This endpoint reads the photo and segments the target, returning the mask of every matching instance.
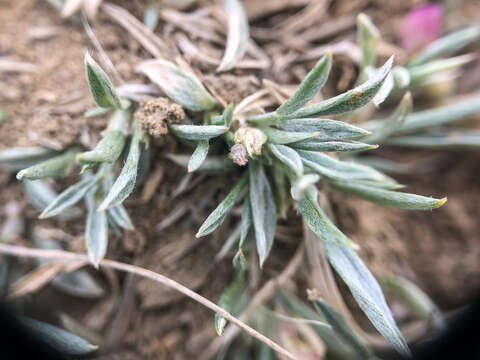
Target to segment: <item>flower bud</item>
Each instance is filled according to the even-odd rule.
[[[242,144],[244,147],[248,156],[251,157],[257,156],[261,154],[261,149],[263,145],[267,140],[267,136],[260,130],[255,128],[248,127],[244,127],[239,129],[235,132],[234,139],[237,144]]]
[[[243,166],[247,164],[248,160],[245,148],[242,144],[236,144],[230,149],[230,153],[229,156],[233,161],[235,163],[240,166]]]

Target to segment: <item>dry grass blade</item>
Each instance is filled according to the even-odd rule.
[[[170,53],[171,51],[165,42],[158,37],[149,29],[126,10],[110,3],[106,3],[102,5],[102,10],[116,22],[126,29],[136,40],[140,42],[145,49],[151,53],[154,57],[159,58],[164,57],[164,55]]]
[[[62,16],[66,18],[70,17],[71,16],[82,8],[84,1],[85,0],[66,0],[63,6],[62,11]]]
[[[6,57],[0,57],[0,73],[5,72],[20,72],[20,73],[24,72],[33,73],[37,71],[37,66],[33,64],[24,62],[15,61],[10,59]]]
[[[137,266],[110,260],[104,259],[99,261],[100,266],[138,275],[153,280],[178,291],[208,308],[213,311],[220,314],[229,321],[271,348],[275,351],[289,359],[295,360],[296,357],[276,343],[258,332],[211,301],[177,282],[165,276]],[[0,253],[16,256],[34,258],[39,258],[55,260],[60,260],[72,262],[83,263],[88,262],[88,255],[79,254],[60,250],[45,250],[35,249],[19,246],[0,244]],[[302,257],[297,254],[294,258],[301,258],[297,261],[299,264]],[[274,279],[274,287],[278,280]],[[254,301],[250,304],[257,305]]]
[[[25,275],[25,276],[21,278],[12,285],[7,296],[8,300],[19,297],[38,291],[49,283],[60,273],[71,272],[77,269],[85,264],[85,262],[77,262],[73,264],[68,264],[63,261],[54,261],[39,267]]]

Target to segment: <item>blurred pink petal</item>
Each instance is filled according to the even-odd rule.
[[[428,3],[411,10],[405,17],[402,24],[401,33],[401,43],[403,48],[409,52],[413,52],[422,48],[438,38],[441,34],[442,28],[442,21],[443,9],[441,5],[432,3]]]

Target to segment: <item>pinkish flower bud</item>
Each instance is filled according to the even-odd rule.
[[[247,154],[245,147],[241,144],[235,144],[235,145],[231,147],[229,156],[233,161],[235,163],[238,165],[242,166],[246,165],[248,161]]]
[[[406,15],[403,21],[400,35],[402,47],[410,53],[419,50],[438,38],[441,34],[442,28],[442,20],[443,10],[441,5],[433,3],[428,3],[412,10]]]

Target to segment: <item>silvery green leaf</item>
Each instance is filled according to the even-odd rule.
[[[319,205],[317,199],[317,190],[312,186],[311,186],[304,190],[304,194],[302,198],[297,201],[299,210],[309,227],[322,241],[337,244],[344,247],[356,247],[358,246],[354,243],[339,230],[331,221]]]
[[[350,161],[337,160],[332,157],[320,152],[316,152],[301,150],[296,150],[301,157],[304,164],[319,174],[332,179],[343,179],[347,180],[356,179],[367,180],[384,181],[391,180],[389,177],[370,167]]]
[[[394,80],[394,84],[396,88],[400,89],[404,89],[410,85],[411,78],[410,80],[410,74],[407,68],[400,66],[394,66],[392,70],[392,75]]]
[[[55,198],[42,213],[42,214],[38,217],[42,219],[52,217],[59,214],[63,211],[76,203],[81,200],[92,187],[98,182],[98,178],[94,177],[88,177],[73,185],[69,187]]]
[[[180,125],[174,124],[169,126],[170,131],[176,136],[183,139],[190,140],[198,141],[203,140],[208,140],[215,137],[222,135],[228,131],[228,127],[224,126],[210,125]]]
[[[238,0],[224,0],[224,5],[226,12],[228,24],[228,35],[225,53],[219,66],[216,71],[218,72],[231,70],[243,56],[247,48],[249,37],[249,32],[248,19],[241,2]]]
[[[431,210],[442,206],[447,200],[447,198],[438,199],[412,194],[392,191],[375,187],[366,186],[362,184],[358,184],[354,182],[338,181],[332,181],[331,185],[342,191],[347,192],[362,198],[381,205],[395,207],[412,210]]]
[[[296,132],[284,131],[268,127],[261,129],[263,133],[268,137],[269,142],[276,144],[287,144],[305,140],[315,138],[320,134],[317,132]]]
[[[30,180],[35,180],[45,178],[59,177],[68,175],[71,171],[75,165],[75,157],[79,149],[73,148],[60,155],[54,157],[22,170],[16,174],[17,179],[21,181],[25,179]]]
[[[324,316],[327,321],[332,327],[335,332],[343,341],[351,346],[356,351],[358,358],[364,360],[373,359],[374,357],[372,350],[370,349],[365,341],[357,336],[353,330],[348,324],[344,317],[331,306],[322,299],[315,299],[313,303],[317,311]]]
[[[366,315],[378,331],[392,344],[395,349],[403,355],[409,357],[410,353],[408,346],[396,324],[385,300],[384,296],[380,287],[375,279],[359,257],[351,248],[339,245],[333,242],[325,241],[323,237],[319,236],[323,243],[329,261],[338,274],[349,288],[353,296]]]
[[[401,128],[407,116],[411,113],[413,104],[412,103],[412,98],[410,92],[407,92],[403,97],[401,101],[394,111],[390,118],[385,121],[375,130],[373,134],[361,140],[367,143],[378,143],[390,138],[397,130]]]
[[[362,13],[357,16],[357,41],[362,51],[362,67],[371,66],[375,66],[376,58],[376,48],[381,36],[379,31],[372,22],[370,18],[365,14]]]
[[[463,101],[429,110],[415,112],[408,116],[399,131],[401,133],[405,133],[440,125],[442,125],[460,120],[466,117],[480,112],[480,97],[478,96],[473,97],[473,98]]]
[[[205,160],[207,156],[209,148],[209,141],[207,140],[202,140],[198,142],[198,143],[193,154],[192,155],[188,164],[188,172],[192,172],[198,169]]]
[[[476,40],[480,35],[480,26],[473,26],[471,27],[454,32],[435,41],[419,54],[409,61],[407,65],[412,66],[422,64],[435,58],[452,54]]]
[[[456,130],[438,131],[421,135],[400,136],[389,139],[385,144],[396,146],[430,149],[463,148],[476,148],[480,147],[480,131],[466,129],[468,130]]]
[[[360,185],[376,188],[390,190],[398,190],[406,187],[405,186],[394,181],[383,181],[381,182],[373,180],[355,180],[354,183]]]
[[[222,112],[223,125],[229,127],[233,119],[234,104],[229,104],[225,109],[223,113]]]
[[[122,108],[121,101],[114,87],[107,74],[103,70],[87,52],[84,59],[86,75],[90,92],[95,102],[99,107],[106,108],[115,108],[120,109]]]
[[[243,253],[240,249],[233,259],[233,267],[235,271],[235,278],[225,290],[221,296],[219,300],[218,305],[228,312],[232,312],[236,305],[239,301],[244,290],[245,286],[245,272],[247,264]],[[225,319],[221,315],[217,313],[215,316],[215,327],[218,335],[221,336],[225,327],[227,323]]]
[[[291,190],[291,195],[294,200],[299,201],[303,198],[306,190],[311,186],[318,182],[320,178],[319,175],[315,174],[305,174],[297,179],[292,185]]]
[[[20,147],[16,148],[10,148],[0,151],[0,168],[8,170],[20,170],[52,157],[57,153],[53,150],[41,147]]]
[[[248,194],[244,201],[241,219],[240,229],[240,233],[239,248],[242,248],[247,238],[247,237],[252,225],[252,218],[251,207],[249,198]]]
[[[317,142],[315,138],[313,141],[305,141],[289,144],[289,146],[295,149],[304,150],[314,151],[331,152],[337,152],[360,151],[365,151],[375,149],[379,146],[365,143],[350,141],[352,142],[338,141],[318,141]]]
[[[208,156],[204,162],[200,166],[196,171],[214,174],[228,173],[238,168],[230,159],[224,156]],[[168,154],[167,157],[174,162],[182,167],[187,168],[191,156],[185,155]]]
[[[272,170],[271,177],[275,203],[277,207],[277,212],[278,216],[284,219],[287,217],[287,211],[291,208],[292,202],[290,197],[288,193],[290,186],[288,175],[281,166],[274,164]]]
[[[369,80],[351,90],[337,96],[321,102],[298,110],[287,117],[290,118],[302,118],[343,113],[357,109],[367,104],[376,94],[384,82],[390,72],[393,62],[393,55]]]
[[[99,206],[103,193],[102,188],[94,188],[87,196],[87,202],[88,212],[85,233],[85,240],[88,256],[91,263],[97,268],[98,268],[99,263],[104,257],[106,253],[108,244],[108,229],[107,212],[99,210]]]
[[[134,132],[131,141],[128,155],[120,174],[114,183],[103,201],[99,207],[99,211],[103,211],[109,208],[119,205],[131,194],[134,189],[136,180],[141,149],[140,148],[140,144],[142,136],[142,132],[139,125],[135,123]]]
[[[42,211],[54,201],[59,195],[50,187],[48,183],[42,180],[30,181],[27,180],[23,182],[24,191],[27,197],[35,208]],[[80,209],[71,207],[66,209],[65,209],[60,213],[58,214],[58,218],[67,220],[80,214]]]
[[[289,147],[284,145],[280,145],[268,144],[268,146],[273,155],[292,171],[297,177],[303,176],[303,165],[302,160],[298,154],[295,150]]]
[[[112,219],[113,221],[117,226],[127,230],[133,230],[134,228],[133,224],[126,210],[122,204],[115,206],[108,209],[107,210],[107,214],[108,218]]]
[[[413,283],[405,278],[394,275],[386,275],[381,278],[380,282],[382,286],[387,292],[395,295],[407,303],[410,309],[416,314],[422,318],[428,320],[433,319],[438,327],[441,328],[444,326],[444,321],[441,312],[426,293]]]
[[[260,162],[253,160],[248,164],[249,182],[249,194],[252,217],[257,250],[261,268],[268,256],[273,244],[276,222],[276,208],[269,182],[265,174],[263,166]]]
[[[474,60],[476,56],[472,54],[465,55],[459,56],[446,59],[441,59],[428,62],[427,63],[414,66],[407,68],[410,75],[410,86],[415,86],[423,83],[427,79],[441,73],[454,70]]]
[[[124,133],[120,131],[107,131],[103,138],[102,138],[94,149],[90,151],[78,154],[76,159],[80,164],[99,163],[103,162],[114,163],[118,158],[121,154],[126,141],[126,137]]]
[[[213,232],[217,227],[221,225],[229,212],[233,206],[238,196],[242,190],[246,182],[247,177],[245,173],[227,196],[216,208],[208,217],[204,222],[198,231],[196,235],[197,238],[205,236]]]
[[[238,241],[240,236],[241,229],[241,225],[239,224],[238,224],[225,241],[225,242],[220,250],[215,257],[215,260],[218,261],[222,260],[233,248]]]
[[[284,130],[296,132],[314,132],[318,133],[316,139],[324,141],[329,140],[348,139],[361,137],[370,134],[370,132],[359,127],[340,121],[327,119],[307,118],[303,118],[301,119],[283,119],[278,123],[278,127]]]
[[[86,111],[84,114],[84,116],[88,118],[93,117],[101,116],[107,114],[110,110],[111,112],[111,108],[96,107]]]
[[[39,339],[46,343],[56,350],[65,355],[77,357],[86,355],[96,350],[99,347],[91,344],[82,338],[58,327],[42,322],[33,319],[22,317],[21,322],[22,324],[37,335]]]
[[[317,94],[319,90],[323,87],[327,80],[332,66],[332,56],[329,51],[325,56],[322,57],[311,71],[307,75],[301,83],[292,97],[279,107],[276,111],[279,115],[288,115],[296,111],[301,108]]]
[[[201,111],[213,109],[217,104],[216,100],[212,97],[195,75],[182,69],[176,65],[168,61],[160,59],[143,61],[136,69],[148,76],[156,85],[160,87],[165,94],[175,102],[187,109],[194,111]]]
[[[394,84],[394,79],[392,73],[389,73],[385,79],[384,82],[372,100],[373,104],[377,107],[384,102],[391,93],[393,91],[395,83]]]
[[[282,289],[278,293],[278,300],[284,305],[288,312],[298,316],[304,319],[308,319],[312,321],[311,326],[315,332],[325,343],[328,349],[328,353],[332,354],[332,358],[339,359],[352,360],[357,359],[354,350],[337,335],[330,326],[324,326],[326,320],[323,316],[312,309],[306,304],[304,303],[294,295]]]

